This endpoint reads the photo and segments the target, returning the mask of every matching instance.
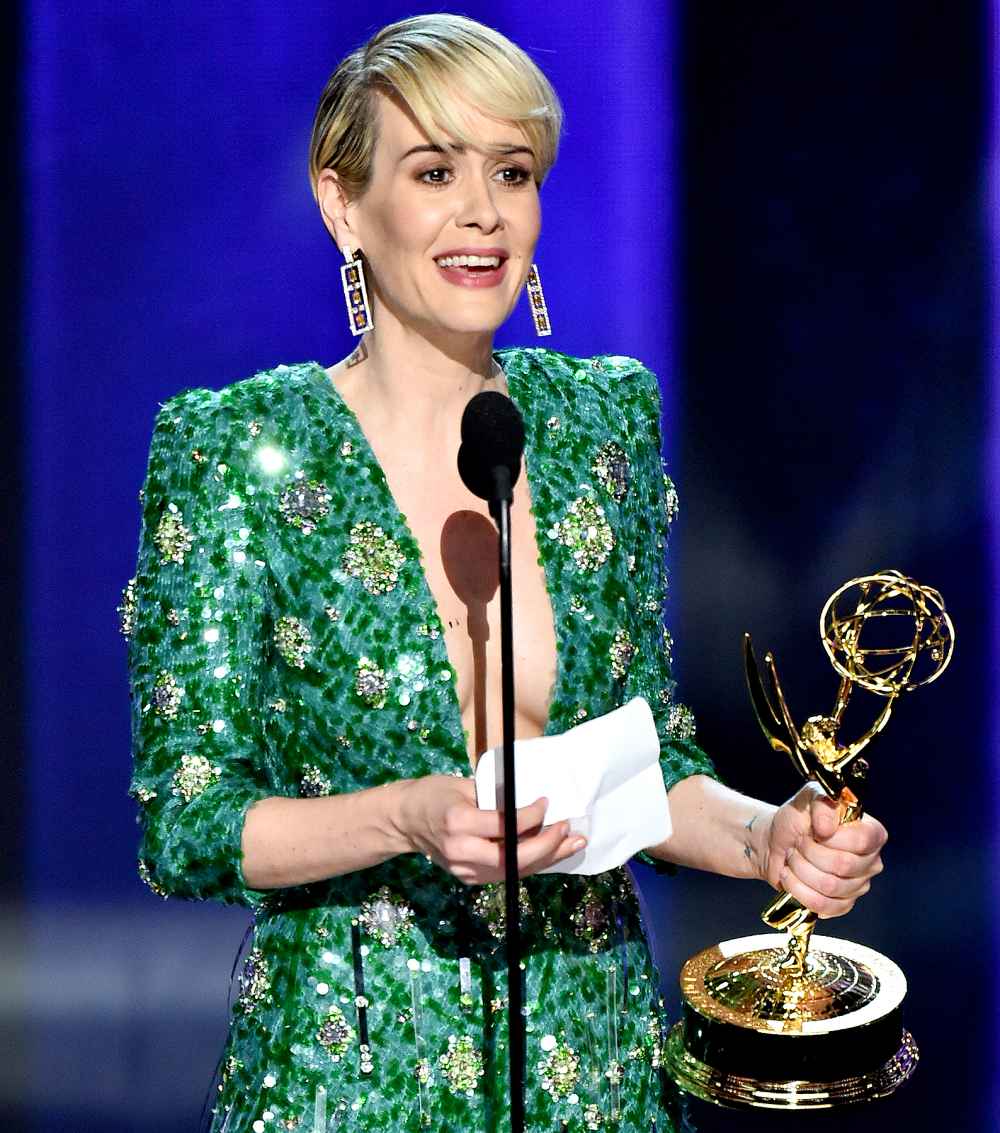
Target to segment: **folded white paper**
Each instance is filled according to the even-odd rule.
[[[638,851],[662,842],[671,834],[668,799],[659,760],[660,748],[653,715],[646,700],[638,696],[616,710],[573,727],[562,734],[515,741],[516,807],[524,807],[543,795],[548,801],[542,825],[569,819],[571,829],[589,839],[583,850],[541,871],[591,875],[620,866]],[[503,769],[502,746],[482,753],[475,771],[478,808],[503,809]]]

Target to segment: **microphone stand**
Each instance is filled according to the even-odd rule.
[[[488,507],[499,528],[499,568],[501,631],[503,775],[506,947],[508,982],[508,1015],[511,1133],[524,1133],[525,1037],[520,964],[521,950],[514,755],[514,666],[513,662],[510,534],[510,507],[512,500],[510,468],[497,465],[492,471],[495,490]]]

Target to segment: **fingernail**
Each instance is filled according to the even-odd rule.
[[[575,852],[581,850],[586,844],[584,839],[580,838],[575,838],[570,844],[570,849]]]
[[[786,852],[785,859],[786,867],[790,862],[791,857],[795,850],[795,846],[791,846]]]

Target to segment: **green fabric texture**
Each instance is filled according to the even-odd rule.
[[[134,769],[131,793],[140,805],[140,874],[157,894],[244,904],[254,912],[253,942],[241,974],[211,1124],[216,1133],[293,1129],[505,1131],[509,1127],[503,886],[468,887],[417,853],[317,884],[265,891],[251,890],[242,876],[240,838],[246,809],[262,798],[350,792],[400,778],[470,772],[453,671],[417,547],[365,436],[319,363],[278,366],[217,391],[190,389],[167,401],[157,416],[144,488],[137,571],[120,608],[129,647]],[[664,621],[666,535],[677,501],[661,462],[660,399],[656,377],[634,358],[601,355],[587,360],[540,348],[509,348],[495,353],[526,426],[525,466],[557,634],[558,667],[546,734],[555,734],[643,695],[655,714],[666,788],[688,775],[716,773],[695,742],[692,714],[675,700]],[[550,874],[525,878],[521,886],[527,1038],[526,1127],[530,1130],[670,1130],[673,1093],[659,1062],[666,1021],[632,879],[624,867],[592,877]]]

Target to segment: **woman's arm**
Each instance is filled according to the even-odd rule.
[[[677,783],[668,793],[673,831],[668,839],[647,851],[653,858],[729,876],[764,880],[776,889],[779,885],[822,918],[844,915],[870,886],[871,879],[883,869],[879,853],[888,836],[881,823],[867,815],[861,821],[840,826],[835,804],[814,784],[807,784],[790,800],[780,808],[740,794],[706,776],[694,775]]]
[[[261,890],[312,882],[376,865],[400,853],[423,852],[466,884],[482,884],[503,879],[503,813],[478,809],[473,779],[439,774],[397,781],[341,795],[306,799],[271,797],[258,802],[247,811],[242,840],[244,878],[250,886]],[[561,822],[535,833],[544,816],[546,800],[542,799],[517,810],[518,864],[521,876],[540,870],[577,852],[586,841],[569,833],[569,823]]]
[[[158,894],[256,905],[260,900],[241,874],[240,840],[246,810],[273,792],[263,769],[261,737],[261,683],[269,646],[264,564],[259,559],[256,523],[250,516],[252,486],[248,481],[237,428],[222,393],[194,388],[168,401],[156,417],[144,489],[137,569],[126,604],[132,719],[133,778],[130,792],[140,804],[140,875]]]

